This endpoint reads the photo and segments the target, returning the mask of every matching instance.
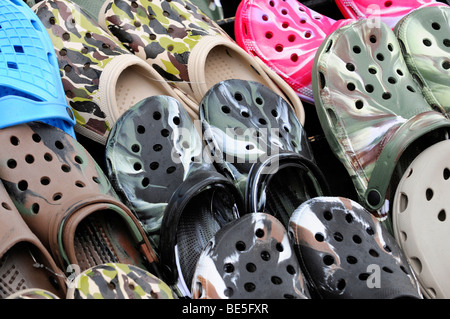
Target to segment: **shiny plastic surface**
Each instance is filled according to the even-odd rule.
[[[336,3],[343,15],[348,18],[361,19],[367,18],[378,24],[381,21],[393,28],[399,20],[411,12],[422,7],[433,6],[441,6],[445,4],[432,0],[379,0],[375,1],[371,0],[335,0]]]
[[[267,1],[243,0],[238,8],[236,15],[235,28],[236,42],[249,53],[259,58],[282,77],[297,93],[302,99],[309,102],[313,102],[313,95],[311,85],[311,74],[314,57],[318,48],[327,35],[337,28],[352,20],[334,20],[310,9],[297,0],[275,0]]]
[[[275,299],[306,299],[310,297],[299,263],[289,240],[286,229],[277,219],[270,215],[262,213],[253,213],[244,216],[237,220],[230,223],[218,231],[203,251],[198,262],[192,285],[193,299],[260,299],[264,298]]]
[[[382,22],[379,28],[367,20],[361,20],[341,28],[328,37],[319,50],[316,58],[313,72],[316,107],[322,128],[332,149],[344,165],[352,178],[361,203],[370,210],[377,210],[383,205],[393,170],[404,150],[420,137],[439,128],[449,128],[450,123],[444,115],[433,110],[421,93],[420,87],[409,72],[402,55],[400,46],[392,30]]]
[[[302,270],[306,277],[313,298],[334,299],[373,299],[410,298],[422,298],[417,281],[402,251],[394,238],[379,221],[359,204],[349,199],[340,197],[317,197],[304,203],[296,210],[291,218],[289,229],[297,254],[302,263]]]

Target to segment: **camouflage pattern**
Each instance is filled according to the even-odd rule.
[[[264,161],[270,156],[283,151],[288,151],[300,153],[310,160],[314,160],[313,154],[305,132],[303,128],[287,102],[281,97],[260,83],[235,79],[222,81],[211,88],[203,98],[200,110],[200,118],[202,122],[204,138],[216,164],[224,166],[224,170],[237,181],[246,181],[250,170],[253,164]]]
[[[395,239],[375,217],[355,201],[340,197],[317,197],[306,202],[298,207],[291,218],[289,230],[298,257],[302,262],[302,269],[309,284],[309,290],[313,298],[366,299],[422,298],[416,278],[403,252],[398,245]]]
[[[273,216],[263,213],[252,213],[243,216],[237,220],[228,224],[217,232],[203,251],[199,259],[192,284],[192,298],[197,299],[290,299],[294,298],[307,299],[309,295],[299,263],[289,241],[285,227]]]
[[[268,209],[271,203],[270,213],[281,219],[283,215],[287,216],[284,221],[286,226],[291,213],[305,199],[325,194],[327,187],[326,182],[317,166],[305,131],[287,102],[281,97],[265,86],[257,82],[233,79],[220,82],[211,88],[202,100],[200,111],[200,119],[202,119],[204,139],[216,165],[224,175],[229,176],[250,204],[247,208],[251,212],[256,212]],[[280,187],[275,193],[269,194],[269,185],[265,179],[282,180]],[[284,171],[278,169],[283,165],[292,166]],[[284,197],[277,203],[273,198]],[[306,167],[298,169],[307,163]],[[287,184],[288,179],[291,183]]]
[[[60,298],[51,292],[45,290],[39,289],[24,289],[26,290],[19,291],[7,297],[6,299],[28,299],[47,300],[51,300],[60,299]]]
[[[26,223],[51,253],[58,265],[63,269],[69,264],[78,264],[83,270],[103,259],[114,261],[134,263],[142,262],[141,249],[150,263],[157,260],[140,224],[129,209],[120,201],[105,174],[88,152],[72,137],[60,130],[43,123],[34,122],[29,124],[11,127],[0,131],[0,142],[4,151],[0,156],[0,176],[9,195]],[[77,237],[75,248],[74,243],[75,229],[90,212],[104,212],[96,215],[100,218],[106,214],[111,222],[119,220],[118,225],[126,226],[125,228],[106,226],[100,219],[98,223],[91,219],[89,232],[83,237]],[[106,244],[101,241],[102,237],[108,237]],[[129,244],[134,242],[138,248]],[[63,236],[72,232],[72,236]],[[77,242],[86,238],[86,242]]]
[[[434,108],[439,109],[444,112],[450,113],[450,95],[448,91],[450,84],[450,6],[437,6],[435,7],[425,7],[414,11],[400,21],[396,26],[394,31],[402,45],[404,58],[411,73],[419,78],[422,84],[422,92],[426,99]]]
[[[158,234],[167,204],[172,195],[179,186],[197,166],[202,166],[202,141],[192,121],[186,111],[176,99],[168,96],[154,96],[142,100],[124,113],[115,124],[107,141],[105,150],[106,166],[106,172],[114,187],[121,198],[130,207],[141,222],[149,235],[155,235],[154,242],[158,241]]]
[[[67,299],[173,299],[177,298],[170,288],[161,280],[152,274],[138,267],[126,264],[108,263],[93,267],[76,276],[69,286],[67,295]]]
[[[105,20],[98,23],[105,23],[105,27],[134,54],[147,61],[165,78],[171,81],[181,81],[190,82],[187,70],[187,64],[190,52],[197,43],[206,35],[222,35],[230,38],[217,24],[202,12],[191,2],[182,0],[113,0],[108,4],[100,15],[104,14]]]
[[[420,88],[409,73],[398,42],[392,30],[382,22],[378,25],[368,20],[362,20],[350,24],[335,31],[323,42],[316,56],[313,72],[314,93],[319,119],[331,148],[346,168],[353,181],[360,203],[380,217],[386,216],[378,211],[384,203],[392,173],[400,157],[406,148],[428,132],[437,132],[439,128],[449,129],[450,121],[443,115],[433,110],[421,93]]]
[[[130,54],[127,49],[117,42],[77,5],[65,0],[50,0],[41,2],[33,8],[44,25],[52,41],[57,56],[62,81],[68,104],[72,107],[77,123],[75,129],[78,133],[86,135],[90,132],[105,138],[109,133],[113,120],[107,110],[103,110],[98,106],[102,98],[99,94],[99,81],[104,69],[115,57],[125,54]]]

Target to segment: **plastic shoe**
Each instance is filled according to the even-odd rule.
[[[241,80],[226,80],[215,85],[207,93],[201,103],[200,118],[203,124],[203,135],[217,169],[234,182],[245,198],[247,212],[264,212],[273,214],[287,225],[290,215],[304,200],[329,193],[328,185],[321,171],[316,164],[305,131],[286,101],[281,97],[260,83]]]
[[[168,286],[157,277],[141,268],[128,264],[108,263],[106,264],[98,265],[84,271],[76,276],[70,284],[67,293],[67,299],[174,299],[176,297]]]
[[[446,4],[433,0],[385,0],[372,1],[364,0],[335,0],[336,3],[341,12],[346,18],[360,19],[370,19],[373,23],[378,25],[381,22],[385,23],[393,29],[399,20],[411,12],[417,9],[430,6],[446,6]]]
[[[422,92],[426,99],[435,109],[439,109],[444,112],[450,113],[450,95],[448,92],[450,85],[450,10],[450,6],[435,6],[418,9],[409,14],[396,25],[394,31],[400,43],[405,60],[411,74],[419,81]]]
[[[91,15],[97,16],[100,25],[111,33],[132,52],[150,64],[166,79],[170,81],[186,95],[199,104],[205,94],[214,84],[227,79],[240,79],[261,82],[288,100],[302,124],[304,124],[304,110],[301,101],[290,86],[280,77],[259,59],[255,59],[232,40],[225,31],[220,28],[215,21],[211,20],[189,1],[143,0],[134,1],[126,0],[110,0],[102,2],[99,12],[94,13],[95,9],[90,9]],[[198,104],[191,109],[198,115]],[[99,7],[100,1],[96,0],[96,6]]]
[[[145,99],[124,113],[114,126],[108,139],[105,155],[107,164],[107,174],[118,194],[139,219],[157,247],[164,273],[163,281],[172,286],[180,285],[182,295],[189,294],[191,272],[202,249],[213,234],[227,222],[238,217],[243,210],[243,204],[239,192],[230,181],[216,171],[208,157],[204,157],[202,140],[193,123],[187,113],[176,99],[166,96],[156,96]]]
[[[318,197],[301,204],[293,215],[290,222],[289,231],[312,297],[327,299],[384,299],[407,298],[422,299],[417,280],[405,256],[393,237],[378,220],[358,203],[346,198],[336,197]]]
[[[77,5],[65,0],[50,0],[37,3],[33,8],[44,25],[53,42],[54,50],[57,55],[63,83],[67,100],[74,112],[77,122],[75,128],[76,132],[95,142],[104,144],[112,126],[124,111],[139,101],[149,96],[161,94],[178,97],[171,86],[152,68],[147,64],[132,54],[104,30]]]
[[[358,202],[381,218],[386,217],[385,200],[389,200],[389,191],[395,188],[389,188],[394,170],[398,163],[411,162],[414,157],[409,155],[408,150],[421,144],[429,146],[435,142],[444,139],[450,125],[450,121],[441,113],[433,110],[421,93],[420,87],[409,72],[394,33],[386,24],[381,23],[380,27],[376,27],[368,20],[360,20],[336,30],[324,42],[319,49],[315,59],[313,73],[313,86],[317,112],[323,130],[332,150],[347,170],[353,181],[358,197]]]
[[[417,277],[423,293],[426,298],[446,299],[450,297],[449,275],[445,266],[450,259],[450,255],[445,244],[449,237],[448,213],[450,209],[447,197],[449,189],[450,164],[448,155],[450,151],[450,141],[444,140],[431,146],[417,156],[404,173],[398,185],[393,202],[392,215],[394,234],[399,244],[411,265]]]
[[[286,229],[279,220],[270,215],[262,213],[245,214],[239,219],[228,224],[217,232],[204,249],[197,264],[192,285],[193,299],[306,299],[310,297],[299,263],[289,241]]]
[[[240,3],[236,13],[235,24],[235,32],[236,42],[249,53],[258,57],[279,75],[292,87],[302,100],[313,103],[313,96],[311,75],[314,57],[319,46],[330,33],[353,20],[334,20],[310,9],[298,1],[294,0],[275,0],[267,1],[245,0]]]
[[[45,291],[46,293],[63,298],[66,293],[65,275],[57,266],[50,254],[41,242],[26,224],[17,210],[14,203],[9,196],[3,184],[0,181],[0,235],[2,239],[0,243],[0,275],[2,279],[0,283],[0,298],[13,298],[15,294],[25,292],[25,290],[34,289]]]
[[[221,2],[220,0],[190,0],[191,2],[192,3],[196,5],[199,9],[211,19],[216,21],[219,20],[224,19],[224,14]]]
[[[63,131],[43,123],[34,122],[0,130],[0,142],[4,151],[1,155],[0,177],[26,223],[49,251],[59,267],[63,269],[72,264],[78,265],[81,271],[102,263],[111,262],[127,263],[146,268],[158,276],[157,257],[141,225],[128,208],[119,200],[110,183],[99,166],[80,144]]]
[[[73,127],[75,123],[74,115],[66,102],[60,76],[57,62],[50,39],[44,27],[30,8],[22,1],[1,1],[0,6],[0,129],[6,127],[33,121],[41,121],[57,127],[75,137]]]

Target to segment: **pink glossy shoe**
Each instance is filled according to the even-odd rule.
[[[347,18],[360,19],[366,18],[375,19],[374,22],[378,19],[393,28],[394,28],[398,21],[412,11],[416,9],[428,6],[447,6],[447,4],[433,0],[380,0],[376,1],[372,0],[335,0],[335,1],[343,16]]]
[[[313,96],[311,82],[312,67],[315,54],[322,41],[334,30],[354,20],[353,19],[335,20],[313,11],[296,0],[243,0],[238,7],[235,18],[235,34],[236,42],[249,53],[259,58],[285,80],[296,92],[302,100],[313,103]]]

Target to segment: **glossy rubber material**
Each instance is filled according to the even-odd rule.
[[[383,22],[378,28],[368,20],[360,20],[335,31],[326,39],[316,55],[313,72],[314,91],[317,111],[322,128],[333,151],[344,165],[352,179],[358,195],[358,201],[368,209],[383,218],[386,213],[378,210],[384,205],[392,175],[395,167],[407,148],[423,137],[429,137],[431,131],[444,138],[444,131],[448,130],[450,123],[445,115],[432,109],[421,93],[420,87],[409,72],[402,55],[400,46],[392,30]]]
[[[278,74],[294,89],[301,99],[311,103],[313,98],[311,75],[314,57],[318,48],[327,35],[336,29],[352,21],[351,19],[337,21],[312,10],[296,0],[273,0],[269,1],[249,0],[243,0],[237,10],[235,20],[235,32],[236,42],[249,53],[258,57]]]
[[[422,298],[416,278],[406,258],[395,239],[377,219],[359,204],[349,199],[340,197],[317,197],[302,204],[293,214],[290,222],[289,229],[296,253],[301,262],[302,270],[309,285],[309,290],[313,298],[334,299],[384,299],[407,298],[418,299]]]
[[[310,297],[299,263],[289,240],[286,230],[279,220],[269,214],[259,213],[252,213],[244,216],[239,219],[228,224],[217,232],[202,252],[197,265],[192,285],[193,299],[306,299]]]
[[[450,169],[450,163],[448,155],[450,151],[450,140],[445,140],[431,146],[417,156],[404,173],[399,183],[393,200],[392,217],[395,237],[412,267],[417,277],[423,293],[426,298],[435,299],[448,299],[450,295],[449,277],[446,266],[450,258],[446,245],[450,229],[447,216],[450,209],[448,200]]]
[[[107,174],[120,197],[131,209],[144,226],[145,230],[154,243],[160,255],[164,276],[163,280],[170,285],[187,282],[190,288],[189,264],[195,264],[198,254],[215,231],[227,222],[236,218],[243,209],[243,200],[234,185],[227,179],[216,171],[207,154],[203,153],[202,140],[188,114],[177,100],[168,96],[153,96],[143,100],[125,112],[114,125],[106,145]],[[185,266],[177,270],[177,263]],[[203,228],[199,236],[198,227]],[[180,271],[186,272],[180,276]]]
[[[36,121],[41,121],[61,129],[75,138],[74,129],[75,121],[71,108],[67,105],[55,53],[50,39],[38,17],[33,12],[23,1],[11,1],[0,2],[0,128]]]
[[[381,0],[374,1],[372,0],[334,0],[343,15],[348,18],[361,19],[370,19],[375,24],[379,24],[379,22],[386,23],[389,27],[394,28],[398,21],[411,12],[417,9],[430,6],[442,6],[446,4],[433,0],[387,0],[389,1]]]
[[[304,200],[328,192],[328,186],[320,170],[315,163],[312,151],[304,129],[285,100],[261,84],[256,82],[237,80],[227,80],[219,83],[208,91],[201,103],[200,115],[203,125],[203,133],[208,148],[218,169],[235,183],[245,197],[247,212],[270,212],[287,223],[291,212]],[[271,187],[271,180],[285,185],[288,178],[290,182],[290,190]],[[276,203],[271,200],[282,194],[284,199]],[[269,192],[276,192],[269,196]]]
[[[425,7],[414,11],[402,19],[396,26],[394,31],[402,47],[402,52],[409,70],[414,77],[419,81],[421,85],[422,93],[432,107],[446,113],[450,113],[450,95],[448,91],[450,87],[450,6],[435,6],[433,7]]]

